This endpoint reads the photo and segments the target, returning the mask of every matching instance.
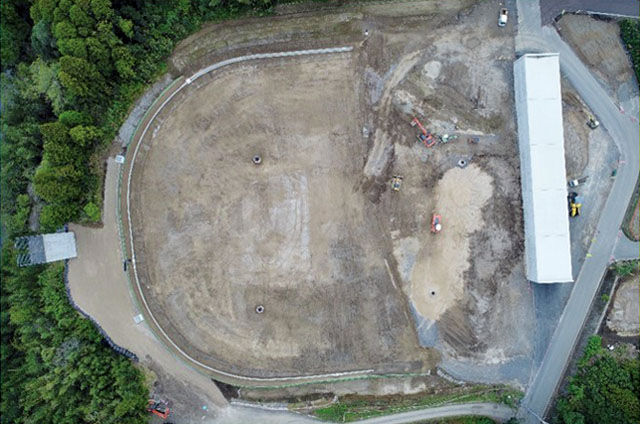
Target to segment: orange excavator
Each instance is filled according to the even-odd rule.
[[[421,132],[417,137],[426,147],[432,147],[436,143],[436,139],[433,136],[420,122],[415,116],[411,122],[411,126],[416,126],[416,125],[420,128]]]
[[[170,414],[170,410],[168,406],[164,402],[151,399],[148,402],[147,411],[163,419],[163,420],[167,418]]]

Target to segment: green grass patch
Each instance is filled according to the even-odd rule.
[[[371,417],[404,412],[412,410],[459,403],[485,402],[504,403],[514,408],[522,396],[521,392],[505,386],[474,386],[462,388],[449,393],[383,396],[378,397],[350,395],[345,396],[335,403],[329,406],[316,409],[312,414],[323,420],[335,422],[350,422]]]
[[[625,19],[620,22],[620,32],[622,40],[626,48],[630,55],[637,80],[640,80],[640,21],[636,19]]]

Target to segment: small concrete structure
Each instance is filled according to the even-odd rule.
[[[524,215],[525,236],[526,276],[531,281],[539,283],[573,282],[572,273],[567,198],[559,61],[558,53],[545,53],[543,54],[526,54],[514,62],[514,78],[521,170],[521,180]]]
[[[61,232],[41,235],[22,237],[15,240],[15,248],[22,252],[18,254],[17,262],[19,266],[28,266],[68,259],[77,257],[75,236],[73,232]]]

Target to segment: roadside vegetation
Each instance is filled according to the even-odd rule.
[[[616,274],[620,277],[625,277],[638,272],[640,269],[640,260],[631,260],[629,261],[621,261],[614,264],[612,268]]]
[[[1,2],[0,147],[0,214],[2,247],[1,266],[1,376],[0,423],[144,423],[149,419],[145,409],[148,393],[142,373],[128,360],[109,349],[91,323],[79,315],[68,302],[63,281],[63,264],[18,269],[12,246],[14,237],[30,233],[55,231],[67,222],[99,222],[102,205],[103,158],[134,101],[166,68],[164,61],[178,41],[198,29],[204,21],[227,19],[241,15],[269,13],[270,0],[203,0],[112,2],[108,0],[9,0]]]
[[[341,397],[338,401],[329,406],[314,410],[312,414],[323,420],[341,423],[354,421],[377,416],[405,412],[413,410],[458,403],[487,402],[503,403],[515,408],[522,395],[521,392],[502,386],[473,386],[460,389],[448,393],[411,395],[407,396],[382,396],[378,397],[368,396],[349,395]]]
[[[626,48],[630,55],[633,65],[637,80],[640,81],[640,21],[636,19],[625,19],[620,22],[621,37]]]
[[[589,340],[582,357],[579,361],[576,374],[570,379],[566,394],[559,399],[556,406],[559,422],[565,424],[585,424],[589,423],[608,424],[634,424],[640,422],[640,401],[637,395],[640,391],[640,360],[636,351],[630,350],[625,345],[621,345],[613,351],[609,351],[602,346],[602,340],[600,336],[592,336]]]
[[[628,239],[637,241],[640,240],[640,176],[636,183],[635,189],[625,215],[622,225],[622,230]]]

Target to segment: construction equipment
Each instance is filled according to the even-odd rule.
[[[167,418],[170,414],[170,410],[166,403],[162,401],[158,401],[151,399],[148,402],[147,411],[163,419],[163,420]]]
[[[432,217],[431,228],[431,232],[434,233],[438,233],[441,231],[442,227],[442,219],[441,215],[437,214],[434,213]]]
[[[587,125],[592,129],[596,129],[599,125],[600,124],[598,120],[597,120],[591,115],[589,115],[589,120],[588,118]]]
[[[500,11],[498,22],[498,26],[501,27],[502,27],[506,26],[508,18],[508,11],[506,8],[502,8]]]
[[[436,143],[436,139],[433,136],[420,122],[415,116],[411,122],[411,126],[416,126],[416,125],[420,128],[421,132],[417,137],[426,147],[432,147]]]
[[[391,182],[391,186],[392,190],[397,191],[399,191],[401,187],[403,179],[403,177],[401,176],[396,176],[393,176]]]
[[[447,143],[450,141],[452,141],[458,138],[458,135],[453,135],[445,134],[441,136],[439,136],[440,141],[443,143]]]
[[[583,201],[582,197],[577,194],[579,193],[574,192],[570,192],[568,196],[569,210],[569,216],[574,217],[579,216]]]
[[[575,187],[576,187],[582,184],[586,181],[588,177],[586,176],[578,179],[575,179],[568,181],[568,186],[572,188]]]

